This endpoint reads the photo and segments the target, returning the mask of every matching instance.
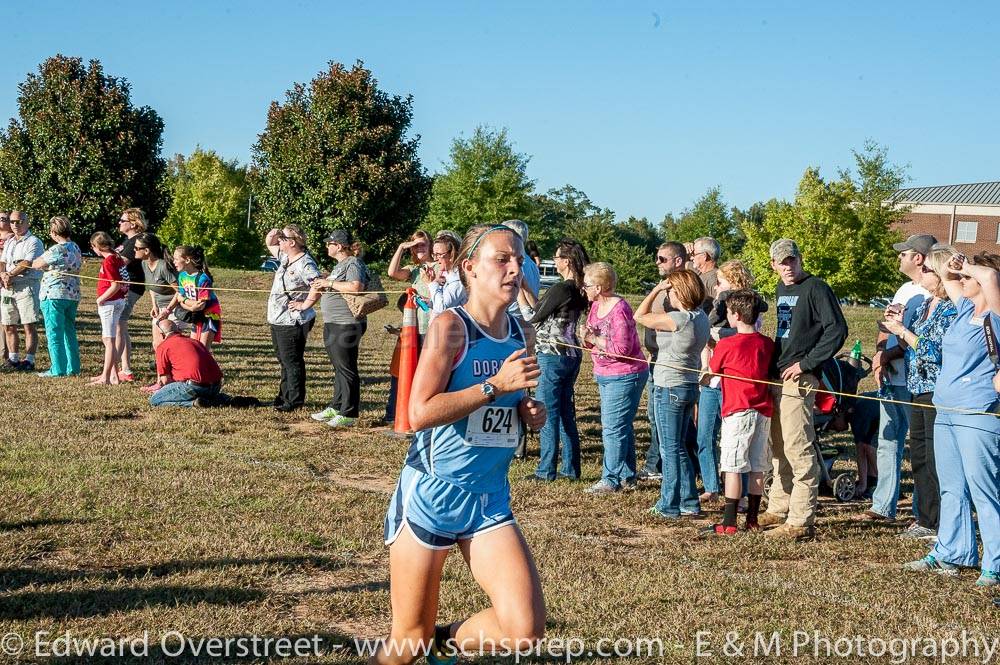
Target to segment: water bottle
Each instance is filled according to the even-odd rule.
[[[857,339],[850,353],[848,361],[849,364],[856,369],[861,368],[862,349],[861,340]]]

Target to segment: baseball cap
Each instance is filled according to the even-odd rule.
[[[785,238],[774,241],[770,246],[770,256],[773,261],[780,263],[790,257],[801,257],[801,253],[795,241]]]
[[[342,245],[351,245],[353,241],[350,231],[343,229],[333,229],[324,240],[325,243],[336,243]]]
[[[898,252],[909,251],[913,251],[925,256],[929,254],[936,243],[937,245],[937,240],[934,236],[927,234],[916,234],[908,237],[904,242],[893,244],[893,249]]]

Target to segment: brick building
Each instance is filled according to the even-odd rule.
[[[984,251],[1000,253],[1000,182],[985,182],[981,183],[900,189],[894,196],[897,205],[909,208],[909,212],[896,227],[906,235],[925,233],[933,234],[940,242],[948,242],[968,255]]]

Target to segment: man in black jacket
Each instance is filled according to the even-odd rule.
[[[801,254],[795,242],[789,239],[779,239],[770,246],[771,266],[780,279],[777,289],[777,328],[771,378],[781,382],[783,387],[774,389],[775,408],[771,424],[771,441],[773,457],[773,482],[769,493],[768,510],[758,519],[761,526],[780,524],[778,528],[766,532],[770,536],[804,539],[813,537],[819,482],[819,460],[812,443],[815,438],[813,411],[820,370],[823,364],[838,352],[847,336],[847,326],[838,301],[829,284],[803,271]]]

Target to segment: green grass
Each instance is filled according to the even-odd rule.
[[[388,389],[388,363],[393,341],[381,327],[399,315],[388,308],[373,315],[362,346],[363,412],[358,429],[335,433],[302,413],[289,415],[260,410],[153,410],[135,387],[88,388],[84,378],[47,381],[24,375],[0,375],[0,397],[6,413],[0,424],[0,633],[17,632],[31,649],[36,630],[83,637],[136,637],[149,630],[152,661],[191,662],[195,657],[167,658],[155,648],[161,634],[176,630],[188,637],[321,635],[326,650],[320,662],[357,662],[358,656],[330,645],[386,634],[390,618],[387,551],[382,542],[382,519],[407,446],[377,428]],[[621,496],[591,497],[581,490],[600,476],[601,451],[597,395],[587,360],[577,386],[577,408],[583,443],[583,483],[559,482],[542,487],[518,480],[533,470],[534,460],[513,463],[513,506],[539,566],[546,598],[549,636],[591,640],[626,637],[661,638],[666,647],[664,658],[626,659],[631,662],[692,662],[697,631],[712,631],[714,649],[720,658],[725,632],[780,631],[790,643],[793,630],[820,631],[823,635],[928,638],[995,634],[998,619],[989,595],[972,590],[972,572],[957,580],[901,573],[898,564],[922,555],[926,547],[896,539],[900,526],[869,525],[852,519],[864,506],[822,500],[818,540],[803,544],[770,543],[757,536],[710,543],[694,540],[695,527],[667,528],[645,514],[659,492],[654,484]],[[262,294],[222,294],[225,343],[216,349],[230,392],[272,399],[277,383]],[[442,584],[440,619],[454,620],[483,608],[487,602],[458,556],[450,556]],[[313,331],[307,353],[310,405],[318,410],[330,396],[331,376],[318,327]],[[86,376],[97,372],[101,348],[91,286],[88,282],[79,324]],[[861,337],[870,355],[877,316],[872,309],[850,309],[851,343]],[[141,382],[149,380],[150,333],[139,320],[132,327]],[[268,275],[219,271],[218,286],[269,287]],[[648,424],[639,417],[638,449],[648,446]],[[43,342],[38,366],[47,367]]]

